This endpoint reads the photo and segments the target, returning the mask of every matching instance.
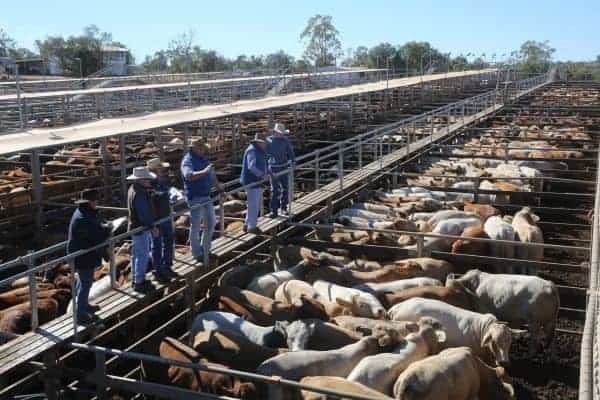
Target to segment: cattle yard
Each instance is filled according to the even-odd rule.
[[[53,146],[24,145],[1,160],[3,193],[1,223],[5,259],[15,259],[0,266],[0,286],[21,287],[27,300],[28,324],[17,332],[3,331],[7,343],[0,347],[0,397],[45,391],[49,398],[130,398],[136,393],[165,398],[266,398],[228,382],[194,387],[184,367],[235,376],[235,381],[253,382],[258,391],[265,385],[306,388],[346,398],[367,399],[374,397],[285,378],[260,374],[253,368],[200,354],[216,364],[201,364],[185,350],[163,353],[159,348],[167,336],[192,345],[191,325],[198,314],[216,309],[239,313],[220,291],[223,287],[255,288],[254,277],[308,260],[308,269],[293,277],[310,282],[320,278],[351,286],[357,275],[337,273],[335,267],[314,259],[318,255],[337,265],[367,260],[380,265],[400,264],[407,267],[405,277],[428,276],[401,263],[409,257],[429,257],[450,262],[457,276],[476,268],[486,272],[535,275],[555,283],[561,300],[553,346],[528,355],[530,334],[512,341],[509,372],[517,399],[589,399],[595,383],[592,346],[596,346],[597,298],[598,136],[600,129],[600,85],[589,82],[548,82],[546,76],[514,81],[508,73],[487,72],[476,75],[453,77],[263,109],[142,130],[115,135],[110,130],[97,140],[73,140]],[[60,300],[60,311],[42,312],[43,287],[69,291],[73,284],[64,254],[64,230],[75,194],[84,187],[102,186],[107,215],[114,217],[123,216],[124,172],[156,155],[174,164],[173,175],[186,143],[194,136],[205,136],[215,147],[214,161],[222,180],[229,182],[226,195],[213,198],[219,212],[218,237],[210,250],[214,258],[198,267],[184,245],[188,224],[183,207],[176,208],[176,227],[179,233],[176,271],[185,279],[167,286],[156,284],[157,292],[144,297],[134,294],[127,283],[128,233],[116,235],[108,244],[113,257],[103,272],[113,288],[98,299],[104,324],[86,329],[64,310],[71,296]],[[274,121],[284,121],[294,134],[292,138],[301,155],[290,173],[291,218],[260,218],[261,235],[245,234],[238,230],[244,207],[239,184],[233,179],[239,170],[240,155],[252,134],[264,130]],[[543,244],[476,236],[465,239],[463,232],[422,227],[430,213],[453,208],[462,210],[466,202],[492,205],[502,216],[513,215],[527,205],[539,219],[537,225],[543,233]],[[401,209],[403,224],[389,219],[366,224],[360,203]],[[281,265],[288,245],[303,246],[313,251],[296,255],[294,263]],[[166,377],[168,366],[180,369],[180,380]],[[417,193],[435,193],[425,203]],[[250,309],[244,319],[258,318]],[[22,242],[35,237],[35,247]],[[469,245],[460,251],[456,241]]]

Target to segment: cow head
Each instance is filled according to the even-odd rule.
[[[420,336],[427,345],[428,351],[430,355],[437,354],[442,348],[447,339],[446,333],[443,329],[442,324],[436,319],[429,317],[423,317],[418,321],[419,329],[418,333],[411,333],[406,337],[408,338],[416,336]]]
[[[290,324],[286,321],[276,321],[271,332],[267,336],[265,339],[265,345],[269,347],[276,348],[286,347],[287,337],[288,339],[287,329]]]
[[[313,333],[316,325],[314,320],[297,320],[288,325],[286,331],[287,341],[287,347],[292,351],[296,351],[305,349],[309,340]],[[280,347],[285,347],[283,346],[277,346]]]
[[[500,365],[505,366],[509,365],[510,361],[509,356],[509,352],[512,341],[512,334],[511,330],[507,325],[500,323],[492,323],[488,328],[482,340],[482,347],[491,353],[495,362]]]

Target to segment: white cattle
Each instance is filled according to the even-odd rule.
[[[363,338],[354,344],[348,345],[336,350],[319,351],[309,350],[294,351],[280,354],[265,361],[258,367],[257,372],[262,375],[275,376],[297,381],[307,376],[325,375],[330,376],[346,377],[358,362],[365,357],[386,350],[380,343],[380,339],[373,336]],[[269,386],[269,399],[274,400],[291,398],[290,393],[282,391],[278,384],[277,386]]]
[[[362,209],[354,208],[346,208],[341,210],[336,214],[336,218],[339,219],[344,217],[353,218],[359,218],[364,219],[370,221],[376,221],[385,220],[388,218],[387,216],[377,212]]]
[[[497,318],[491,314],[482,314],[456,307],[438,300],[419,298],[412,298],[395,305],[388,310],[388,315],[391,320],[402,321],[416,321],[422,317],[430,317],[440,321],[446,332],[447,336],[446,347],[456,347],[465,346],[469,347],[479,356],[489,356],[489,352],[497,363],[504,364],[509,363],[509,351],[512,340],[512,333],[509,327],[498,322]]]
[[[535,276],[504,274],[492,274],[476,270],[472,270],[456,280],[468,289],[475,293],[481,303],[500,320],[509,322],[512,327],[528,326],[532,339],[530,351],[534,351],[543,331],[548,343],[551,343],[553,336],[560,305],[560,299],[557,287],[551,282]]]
[[[439,223],[445,220],[461,218],[465,219],[470,218],[475,218],[479,219],[479,215],[475,213],[471,212],[467,212],[459,210],[443,210],[434,213],[428,220],[427,222],[431,225],[432,229],[436,227]]]
[[[306,265],[302,263],[289,269],[266,274],[254,278],[248,285],[247,289],[251,290],[257,293],[267,297],[273,298],[276,290],[282,283],[294,279],[302,279],[305,271]]]
[[[190,332],[190,337],[194,338],[198,332],[219,330],[242,335],[257,345],[275,348],[285,348],[287,335],[285,330],[289,323],[285,321],[277,321],[275,325],[270,327],[265,327],[259,326],[247,321],[236,315],[227,312],[215,311],[210,311],[199,314],[195,317]]]
[[[541,230],[535,223],[539,221],[539,217],[531,211],[530,207],[525,207],[516,213],[512,221],[512,225],[520,241],[524,243],[544,243],[543,234]],[[516,246],[515,254],[517,258],[532,261],[541,261],[543,258],[544,249],[541,247],[534,247]]]
[[[384,308],[376,297],[369,293],[367,293],[357,289],[349,288],[320,280],[313,282],[313,286],[317,293],[330,302],[344,302],[355,305],[360,312],[356,315],[359,316],[373,318],[384,318],[386,313]]]
[[[357,364],[347,378],[349,381],[357,382],[388,395],[392,396],[394,383],[399,375],[411,364],[428,356],[439,352],[441,343],[445,342],[446,338],[445,334],[443,330],[437,330],[429,324],[425,324],[420,327],[418,332],[407,335],[403,341],[394,349],[392,353],[382,353],[365,357]]]
[[[514,389],[510,384],[503,381],[506,375],[502,367],[492,368],[488,366],[476,357],[470,349],[465,347],[446,349],[438,355],[431,356],[415,362],[403,371],[394,384],[393,391],[395,399],[410,400],[473,400],[477,399],[496,400],[514,400]]]
[[[485,232],[491,239],[513,241],[515,240],[515,231],[511,224],[508,223],[498,216],[489,217],[484,224],[483,228]],[[514,244],[490,243],[490,252],[492,257],[514,258]]]
[[[360,290],[376,295],[381,293],[399,291],[415,287],[428,286],[437,286],[442,285],[440,281],[436,279],[425,277],[415,277],[417,278],[412,278],[379,283],[370,282],[354,286],[354,288]]]

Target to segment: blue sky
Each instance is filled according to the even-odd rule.
[[[515,0],[485,1],[472,1],[462,0],[444,1],[372,0],[368,1],[338,0],[305,0],[285,2],[271,0],[257,1],[231,0],[227,1],[175,0],[166,1],[108,0],[89,2],[78,0],[38,0],[20,1],[4,0],[0,12],[0,25],[23,46],[32,47],[34,40],[53,34],[78,34],[83,26],[94,23],[103,30],[112,32],[114,38],[128,45],[138,60],[142,60],[145,55],[168,46],[169,41],[187,29],[194,29],[197,43],[204,48],[215,49],[229,57],[243,53],[250,54],[266,53],[284,49],[296,57],[302,55],[302,46],[298,38],[308,18],[317,13],[332,15],[341,35],[343,49],[364,45],[369,46],[385,41],[396,44],[411,40],[427,40],[442,51],[454,54],[473,52],[478,54],[509,53],[526,40],[548,40],[556,49],[555,58],[577,60],[595,59],[600,53],[600,0],[542,1]]]

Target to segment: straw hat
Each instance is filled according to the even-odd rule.
[[[170,167],[170,163],[166,162],[161,162],[160,158],[154,158],[147,161],[146,166],[151,170],[157,170],[163,168],[168,168]]]
[[[79,199],[75,201],[75,204],[80,204],[87,203],[91,201],[95,201],[99,200],[100,196],[100,193],[95,189],[84,189],[81,193]]]
[[[132,175],[128,176],[127,179],[128,181],[147,180],[152,180],[156,178],[155,174],[149,171],[148,167],[144,166],[140,166],[142,167],[134,167]]]
[[[282,123],[275,123],[273,128],[272,131],[283,135],[288,134],[289,134],[290,131],[286,129],[285,125]]]
[[[262,133],[256,133],[253,139],[250,141],[252,144],[257,143],[261,143],[265,144],[267,143],[266,140],[265,135]]]
[[[190,148],[196,148],[204,150],[207,153],[210,149],[210,145],[202,138],[195,138],[190,141]]]

